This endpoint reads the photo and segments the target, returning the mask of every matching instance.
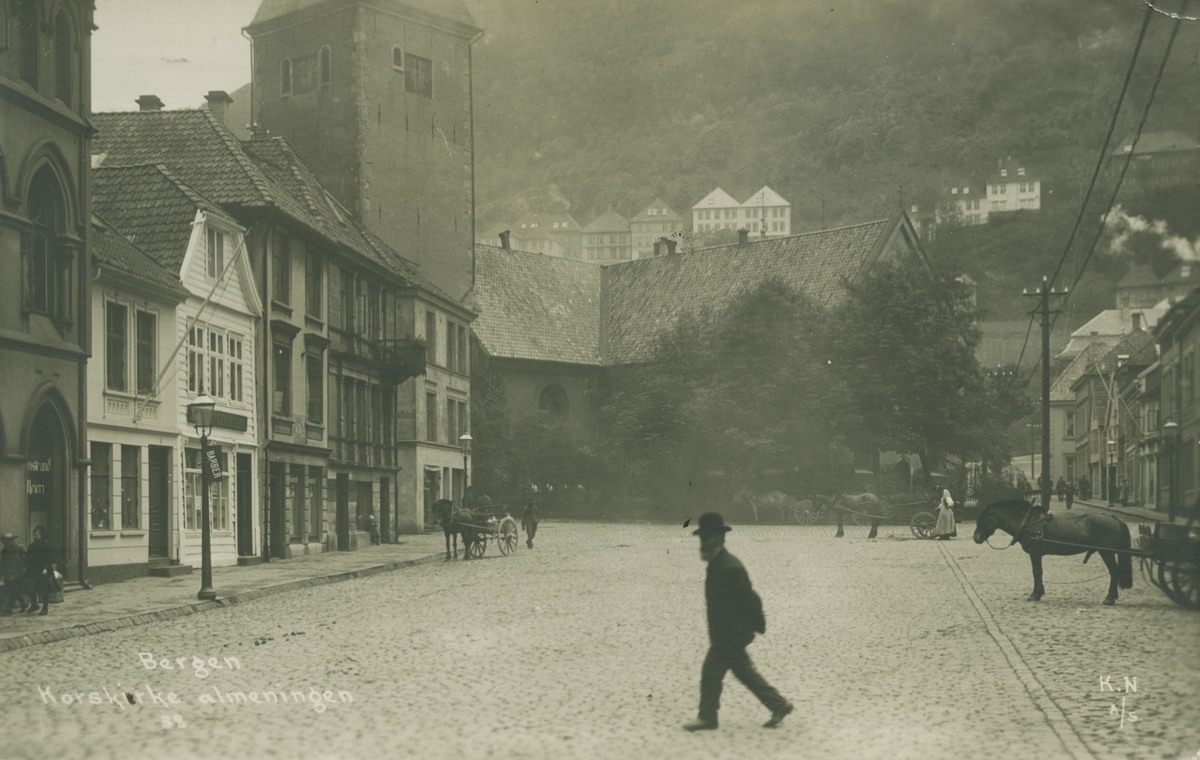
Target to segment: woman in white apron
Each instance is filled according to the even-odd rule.
[[[948,489],[942,487],[940,500],[937,507],[938,511],[937,520],[934,531],[935,538],[942,540],[948,540],[956,535],[955,516],[953,510],[954,502]],[[939,488],[935,485],[935,493]]]

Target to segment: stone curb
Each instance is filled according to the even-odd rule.
[[[0,640],[0,653],[8,652],[34,645],[43,644],[162,621],[207,611],[236,605],[286,592],[362,578],[441,560],[446,555],[441,552],[416,559],[397,561],[334,574],[301,579],[263,588],[253,589],[213,600],[163,609],[148,613],[143,613],[65,628],[46,630]]]

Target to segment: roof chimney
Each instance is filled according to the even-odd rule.
[[[510,236],[511,232],[508,230],[504,230],[499,233],[500,244],[502,249],[507,250],[511,250],[510,243]]]
[[[144,112],[151,111],[161,111],[165,105],[157,95],[142,95],[135,101],[139,106],[140,111]]]
[[[224,124],[226,115],[227,106],[233,102],[232,98],[224,91],[209,91],[205,98],[213,117]]]
[[[738,234],[738,243],[741,247],[748,243],[749,235],[749,229],[742,228],[737,230]]]
[[[1132,324],[1132,329],[1134,332],[1138,332],[1142,330],[1141,322],[1142,314],[1139,312],[1135,312],[1131,314]]]
[[[660,239],[665,247],[667,256],[675,254],[676,250],[677,241],[671,238],[665,237]]]

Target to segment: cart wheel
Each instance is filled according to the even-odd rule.
[[[850,513],[850,517],[854,524],[861,526],[868,525],[872,522],[872,516],[856,511]]]
[[[910,528],[914,536],[921,539],[931,539],[936,525],[936,518],[931,514],[927,512],[921,512],[914,515],[910,523]]]
[[[517,544],[518,538],[518,530],[515,521],[510,517],[505,517],[500,524],[498,531],[498,535],[497,542],[502,555],[507,556],[513,553]]]
[[[1170,564],[1171,588],[1174,593],[1172,599],[1183,606],[1195,609],[1200,609],[1200,565],[1194,552],[1184,552]]]
[[[474,537],[474,538],[468,549],[468,554],[469,558],[481,558],[484,556],[486,549],[486,536],[481,534]]]
[[[811,508],[807,509],[799,506],[797,506],[794,513],[794,517],[797,524],[806,525],[814,525],[817,521],[817,512],[816,508]]]

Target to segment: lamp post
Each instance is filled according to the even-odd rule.
[[[1108,504],[1110,508],[1114,506],[1114,489],[1116,478],[1115,465],[1116,443],[1114,440],[1108,440],[1107,444],[1109,459],[1109,465],[1106,476],[1108,496]]]
[[[1167,458],[1168,474],[1168,521],[1174,522],[1175,500],[1175,474],[1174,449],[1175,437],[1178,431],[1178,422],[1168,421],[1163,424],[1163,435]]]
[[[209,488],[208,436],[211,432],[215,415],[215,400],[205,394],[198,397],[189,407],[194,427],[201,440],[201,490],[202,512],[202,586],[196,597],[201,600],[212,600],[216,598],[216,594],[212,587],[211,527]]]
[[[468,458],[471,452],[472,436],[468,433],[464,433],[459,439],[461,449],[463,456],[464,488],[464,496],[469,485],[468,466]]]

